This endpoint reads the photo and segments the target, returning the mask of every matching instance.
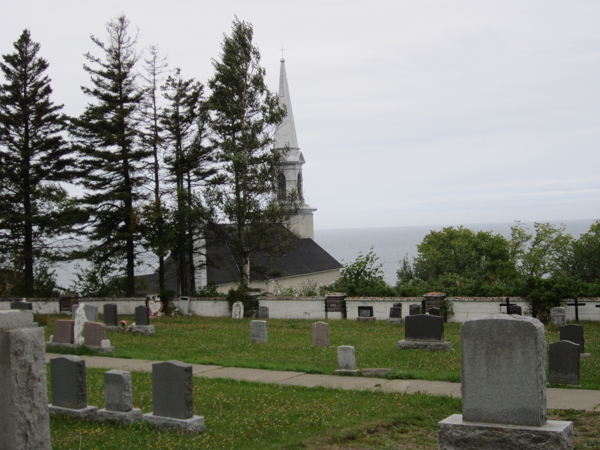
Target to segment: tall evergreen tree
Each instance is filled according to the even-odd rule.
[[[282,230],[298,209],[293,195],[278,202],[275,196],[277,177],[281,170],[283,154],[271,148],[275,128],[282,122],[286,112],[278,103],[278,97],[267,89],[264,81],[265,71],[260,65],[260,52],[253,42],[253,26],[236,18],[233,23],[231,36],[224,36],[220,60],[213,60],[215,74],[208,84],[212,91],[209,101],[212,117],[213,142],[217,149],[220,168],[221,184],[214,187],[209,196],[211,206],[220,212],[215,218],[214,225],[222,221],[229,222],[233,227],[213,226],[213,231],[219,234],[240,258],[241,270],[240,280],[242,285],[247,285],[250,279],[250,263],[252,256],[259,252],[269,253],[280,247],[280,237],[287,235]]]
[[[84,69],[90,75],[91,87],[82,87],[83,92],[94,100],[74,123],[73,133],[79,138],[82,163],[88,172],[82,184],[88,190],[83,200],[91,217],[89,236],[94,245],[90,249],[96,259],[120,261],[124,256],[126,261],[127,295],[132,296],[135,292],[134,274],[136,242],[140,240],[135,207],[141,196],[141,187],[145,181],[142,172],[143,161],[150,153],[139,144],[139,107],[143,94],[137,83],[136,64],[138,60],[136,49],[136,36],[130,35],[130,21],[123,14],[105,24],[109,39],[106,43],[91,35],[92,42],[104,53],[103,58],[87,53]]]
[[[61,235],[69,231],[74,217],[65,191],[59,183],[72,181],[75,176],[70,148],[63,139],[66,128],[66,117],[61,113],[62,105],[55,105],[51,100],[50,78],[45,74],[49,63],[38,55],[40,45],[32,40],[29,30],[24,30],[14,45],[14,53],[2,56],[0,68],[6,82],[0,86],[0,252],[22,277],[22,295],[29,297],[35,294],[36,281],[34,277],[36,263],[43,260],[58,250]]]

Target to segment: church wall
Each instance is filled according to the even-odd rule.
[[[333,270],[292,277],[285,277],[274,280],[262,281],[254,281],[250,283],[250,287],[260,289],[268,293],[273,293],[278,289],[284,288],[299,287],[304,284],[310,283],[319,285],[322,284],[326,286],[331,284],[340,277],[340,269],[335,269]],[[224,294],[228,293],[230,289],[239,287],[239,283],[228,283],[217,286],[217,291]]]
[[[299,214],[291,218],[289,225],[289,229],[293,232],[297,234],[302,238],[309,238],[314,240],[313,214],[311,212],[307,214]]]

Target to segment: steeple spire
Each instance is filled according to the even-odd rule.
[[[277,130],[274,137],[275,139],[274,148],[284,148],[287,146],[291,149],[299,149],[297,138],[291,102],[285,67],[285,60],[282,55],[280,69],[279,92],[279,101],[280,105],[285,105],[287,110],[287,115]]]

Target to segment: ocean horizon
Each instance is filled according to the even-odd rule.
[[[315,229],[315,241],[342,264],[353,263],[360,254],[366,254],[372,249],[379,259],[377,263],[381,263],[385,281],[393,287],[396,283],[396,272],[400,266],[400,261],[407,255],[411,263],[417,255],[417,246],[430,231],[440,231],[445,227],[458,225],[428,225],[424,226],[409,226],[370,228],[342,229]],[[586,219],[582,220],[546,221],[557,226],[564,224],[566,228],[566,232],[576,238],[581,234],[587,232],[596,219]],[[511,228],[516,222],[500,223],[464,224],[463,226],[474,231],[490,231],[508,238],[511,233]],[[525,226],[533,230],[533,222],[522,222]]]

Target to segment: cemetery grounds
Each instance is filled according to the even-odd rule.
[[[147,424],[124,425],[88,423],[66,418],[51,417],[52,442],[55,449],[291,449],[357,450],[362,449],[436,449],[437,422],[461,411],[460,400],[449,397],[420,394],[386,393],[379,391],[347,391],[335,389],[300,387],[194,377],[194,414],[205,416],[205,434],[188,435],[175,431],[161,431]],[[358,368],[391,368],[390,378],[434,380],[460,382],[460,324],[445,324],[445,339],[453,342],[453,352],[434,352],[419,350],[397,350],[396,343],[404,337],[404,326],[381,321],[362,323],[344,320],[329,320],[329,348],[311,347],[311,320],[269,319],[269,344],[251,344],[249,334],[249,319],[170,317],[153,320],[156,330],[155,336],[135,336],[130,333],[109,332],[109,339],[116,348],[115,357],[150,360],[180,360],[186,363],[332,374],[337,367],[336,346],[354,345]],[[556,420],[573,420],[576,432],[575,448],[600,449],[600,413],[550,410],[549,418]],[[581,359],[581,389],[600,389],[600,323],[582,322],[585,327],[586,351],[592,355]],[[145,413],[152,411],[152,374],[133,372],[133,404]],[[103,407],[103,369],[87,369],[88,404]],[[46,340],[53,334],[55,321],[63,316],[44,316]],[[559,341],[558,327],[546,326],[547,344]],[[122,316],[121,320],[132,321],[132,317]],[[83,350],[74,353],[90,354]]]

